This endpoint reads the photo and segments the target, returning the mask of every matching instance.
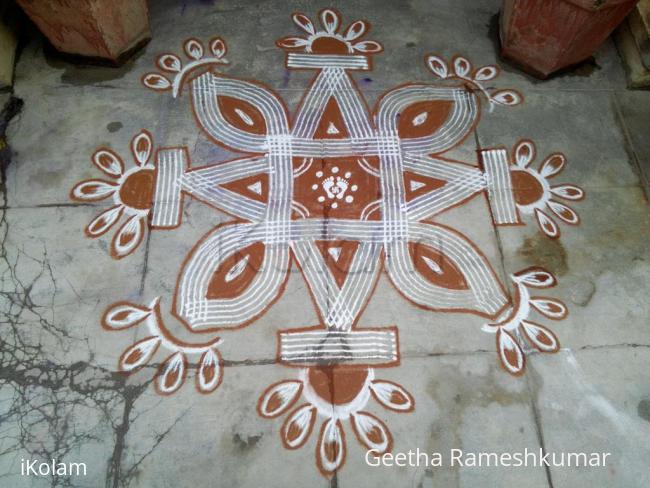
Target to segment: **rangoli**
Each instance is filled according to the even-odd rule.
[[[131,373],[147,365],[156,356],[162,359],[153,382],[163,396],[178,391],[193,368],[197,391],[210,394],[222,383],[224,365],[219,351],[220,333],[251,325],[281,296],[291,265],[299,266],[319,314],[319,324],[277,332],[277,363],[287,368],[287,379],[269,386],[257,401],[258,414],[266,418],[285,416],[279,432],[285,449],[297,449],[306,443],[317,421],[316,465],[328,477],[344,465],[346,454],[345,422],[364,447],[383,454],[392,448],[392,436],[385,423],[365,410],[371,398],[390,411],[412,412],[416,401],[404,386],[381,379],[381,369],[400,366],[398,327],[360,327],[359,320],[383,268],[397,291],[413,304],[436,312],[474,314],[485,318],[484,331],[495,336],[497,353],[504,370],[516,376],[525,370],[525,351],[531,347],[550,354],[560,348],[554,332],[530,319],[533,311],[553,320],[563,319],[568,311],[560,300],[533,295],[535,290],[555,286],[555,277],[541,268],[526,269],[511,276],[514,294],[511,298],[481,251],[462,233],[436,222],[437,215],[484,194],[495,226],[523,225],[522,215],[533,215],[548,238],[560,237],[559,221],[576,226],[580,218],[562,200],[582,200],[584,193],[578,186],[550,182],[565,167],[565,156],[554,152],[537,165],[535,143],[524,139],[510,151],[503,147],[479,149],[476,163],[459,162],[443,155],[464,141],[479,122],[483,97],[491,108],[519,105],[524,99],[516,90],[486,88],[500,74],[497,66],[473,67],[465,57],[425,56],[425,64],[433,76],[432,83],[408,83],[387,91],[370,111],[351,74],[371,70],[373,57],[384,49],[378,42],[363,39],[371,25],[360,19],[342,30],[340,13],[330,8],[318,13],[321,27],[300,12],[292,15],[303,36],[281,38],[276,44],[286,51],[286,69],[314,71],[315,76],[293,118],[279,96],[261,84],[224,75],[217,70],[226,63],[226,42],[216,37],[205,46],[195,38],[184,42],[186,60],[170,52],[157,57],[159,71],[142,77],[145,87],[178,97],[189,91],[195,121],[212,142],[242,155],[239,159],[204,165],[193,164],[187,147],[154,147],[153,136],[144,129],[131,140],[133,164],[127,169],[123,158],[109,148],[99,148],[91,160],[109,179],[83,180],[72,189],[71,198],[84,201],[112,199],[113,204],[86,227],[88,237],[97,238],[122,221],[111,242],[111,255],[118,260],[135,252],[147,230],[173,230],[181,225],[184,200],[190,197],[234,217],[206,234],[185,258],[170,305],[170,315],[202,339],[192,344],[178,339],[162,318],[160,296],[146,305],[118,302],[105,311],[101,324],[110,331],[142,326],[147,336],[127,348],[117,362],[120,371]]]

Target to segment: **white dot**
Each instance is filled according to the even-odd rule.
[[[316,176],[320,178],[321,177],[323,176],[323,172],[322,171],[318,171],[317,173],[316,171]]]
[[[325,197],[323,196],[319,196],[318,198],[318,202],[323,202],[325,201]]]
[[[358,186],[356,185],[352,185],[351,189],[353,192],[358,190]]]
[[[346,172],[345,175],[346,178],[350,178],[352,175],[352,173],[350,172]]]
[[[312,186],[312,190],[317,190],[319,186],[318,184],[313,184]]]
[[[336,209],[338,207],[338,203],[337,202],[333,202],[335,203],[332,203],[331,207],[334,209]]]
[[[339,172],[339,168],[336,166],[334,166],[331,170],[332,173],[335,174]]]
[[[345,200],[347,203],[351,203],[354,199],[352,196],[348,195],[349,196],[346,196]]]

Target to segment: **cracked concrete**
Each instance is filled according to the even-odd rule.
[[[467,234],[481,248],[501,278],[530,265],[543,265],[556,274],[560,285],[549,294],[566,300],[571,316],[553,326],[564,347],[556,356],[530,352],[525,376],[513,379],[498,366],[493,336],[480,332],[484,319],[462,314],[430,313],[407,304],[383,275],[360,323],[366,326],[399,325],[402,366],[383,370],[380,377],[403,384],[416,399],[416,411],[400,416],[374,405],[370,410],[389,426],[394,438],[393,451],[461,449],[504,452],[525,449],[611,451],[612,465],[595,469],[550,468],[370,467],[347,425],[347,463],[329,480],[314,468],[315,433],[302,450],[283,450],[278,433],[282,421],[261,419],[256,412],[256,400],[268,385],[289,377],[288,369],[276,364],[276,330],[317,324],[318,320],[301,275],[293,269],[284,296],[254,326],[223,334],[224,382],[212,395],[200,395],[188,384],[171,397],[157,396],[151,382],[159,361],[128,377],[116,372],[117,358],[142,332],[109,333],[99,326],[102,312],[119,299],[146,304],[156,295],[170,301],[181,261],[201,235],[230,218],[194,201],[185,207],[181,231],[150,233],[135,254],[117,262],[108,255],[109,238],[89,240],[82,230],[105,203],[76,204],[67,199],[71,187],[79,180],[98,176],[89,157],[102,144],[128,155],[129,138],[144,126],[154,134],[156,146],[188,145],[195,160],[222,160],[234,157],[199,133],[188,109],[187,96],[176,101],[144,89],[139,82],[160,52],[179,50],[183,38],[221,36],[228,41],[231,75],[268,83],[294,111],[311,76],[285,70],[275,39],[294,32],[288,15],[296,9],[311,14],[331,3],[275,0],[252,7],[244,2],[174,2],[167,0],[151,3],[152,42],[122,69],[72,66],[45,53],[40,39],[27,43],[16,68],[15,101],[0,121],[2,188],[0,222],[0,486],[129,488],[169,486],[256,487],[328,486],[341,488],[382,485],[401,487],[496,486],[571,488],[598,486],[627,488],[649,486],[650,388],[647,372],[650,350],[650,247],[650,212],[643,188],[650,159],[646,136],[650,117],[650,93],[629,93],[616,51],[609,41],[597,53],[590,67],[540,83],[500,62],[494,46],[494,18],[501,2],[494,0],[475,1],[333,2],[347,21],[365,17],[374,25],[370,36],[384,42],[385,52],[375,60],[375,70],[356,77],[370,104],[385,90],[406,81],[431,81],[421,62],[425,53],[462,54],[479,64],[500,63],[504,72],[498,83],[523,91],[527,102],[511,111],[486,112],[476,135],[454,151],[455,158],[473,161],[478,147],[511,146],[522,137],[534,138],[541,155],[563,150],[570,162],[559,179],[583,186],[588,198],[575,206],[583,220],[578,228],[564,228],[560,241],[548,241],[529,220],[525,227],[492,227],[486,202],[477,199],[437,219]],[[89,463],[87,477],[20,477],[22,458]]]

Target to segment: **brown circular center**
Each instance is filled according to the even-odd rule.
[[[310,384],[316,393],[327,402],[337,405],[345,404],[351,402],[361,391],[365,383],[368,373],[367,369],[360,369],[344,368],[333,366],[325,366],[323,367],[313,367],[309,369],[308,379]]]
[[[147,169],[138,171],[130,174],[122,184],[119,193],[122,203],[132,208],[142,210],[151,208],[152,204],[155,178],[154,171]]]
[[[327,36],[322,36],[324,37],[319,37],[313,40],[311,46],[312,52],[316,53],[327,54],[349,54],[349,50],[346,43],[336,38]]]
[[[542,198],[544,191],[542,184],[531,174],[525,171],[517,170],[511,172],[511,178],[514,198],[517,204],[522,205],[529,205],[538,201]]]

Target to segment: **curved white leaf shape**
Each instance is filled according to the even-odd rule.
[[[161,91],[167,90],[171,88],[171,83],[169,79],[162,75],[158,73],[149,73],[144,75],[142,79],[142,83],[147,87],[154,90]]]
[[[131,143],[131,148],[135,159],[140,166],[142,166],[146,164],[150,158],[153,144],[151,136],[148,131],[143,130],[138,134],[134,137]]]
[[[333,10],[329,9],[323,9],[320,14],[321,23],[323,27],[328,33],[333,34],[337,31],[340,23],[340,19],[338,13]]]
[[[210,393],[216,389],[221,383],[223,376],[223,370],[221,364],[221,359],[219,351],[209,347],[201,356],[199,369],[196,375],[196,381],[197,389],[202,393]]]
[[[227,48],[225,43],[222,38],[216,37],[218,38],[213,38],[210,42],[210,49],[213,55],[217,58],[222,58],[227,52]]]
[[[499,329],[497,333],[497,347],[500,359],[502,364],[507,371],[514,375],[522,374],[525,364],[525,359],[521,348],[511,334],[503,329]]]
[[[492,101],[501,105],[512,106],[517,105],[522,102],[523,98],[517,91],[513,90],[504,90],[494,93],[491,97]]]
[[[264,417],[271,418],[279,416],[292,406],[296,401],[303,387],[302,382],[294,380],[289,380],[280,382],[270,386],[262,395],[258,403],[258,412]]]
[[[546,288],[556,285],[556,278],[549,272],[540,268],[535,268],[516,274],[516,280],[528,286],[538,288]]]
[[[331,473],[338,469],[344,462],[346,454],[346,449],[344,436],[340,421],[334,418],[331,418],[323,424],[319,439],[317,461],[320,469],[325,473]]]
[[[186,41],[184,45],[184,49],[187,55],[194,60],[198,60],[203,57],[204,51],[202,44],[196,39],[191,38]]]
[[[120,203],[119,205],[114,206],[103,212],[90,222],[86,228],[87,235],[94,238],[102,235],[108,231],[122,215],[124,208]]]
[[[296,409],[290,414],[282,425],[281,432],[283,443],[288,449],[296,449],[301,447],[308,439],[314,425],[316,417],[315,413],[316,409],[310,404],[304,404]]]
[[[543,352],[551,353],[559,350],[559,342],[555,334],[548,329],[538,324],[526,321],[522,321],[521,323],[526,337],[534,347]]]
[[[389,430],[383,422],[373,415],[367,412],[359,412],[352,415],[353,421],[353,426],[360,441],[370,450],[378,451],[378,454],[382,454],[391,450],[392,446],[392,437]]]
[[[528,167],[534,159],[536,154],[536,150],[534,145],[531,141],[525,140],[517,144],[515,151],[516,163],[518,167],[524,168]]]
[[[124,168],[123,162],[117,154],[111,150],[107,149],[99,149],[93,154],[92,159],[93,163],[104,173],[109,176],[116,178],[122,175]]]
[[[566,159],[564,155],[560,153],[556,153],[549,156],[544,162],[540,170],[540,174],[544,177],[548,178],[556,175],[562,171],[566,163]]]
[[[430,70],[437,76],[442,79],[448,78],[448,67],[445,61],[441,58],[437,56],[433,55],[429,55],[427,59],[427,63]]]
[[[152,311],[147,308],[129,303],[122,303],[115,306],[108,311],[104,317],[102,322],[105,327],[114,330],[123,330],[134,326],[140,323],[146,318],[151,315]]]
[[[373,41],[361,41],[354,44],[354,50],[365,53],[374,53],[382,51],[383,48],[382,45],[377,42]]]
[[[550,191],[555,195],[561,198],[569,200],[579,200],[584,199],[585,193],[581,188],[574,185],[560,185],[551,187]]]
[[[156,336],[149,336],[134,344],[126,350],[124,351],[119,360],[118,367],[120,371],[129,372],[133,372],[148,363],[151,358],[158,348],[161,342],[160,338]]]
[[[119,259],[128,255],[134,251],[143,239],[144,233],[144,218],[136,215],[127,220],[126,222],[114,236],[112,242],[112,255]]]
[[[498,76],[500,71],[498,67],[493,65],[489,65],[483,67],[478,70],[474,76],[474,81],[488,81],[493,79]]]
[[[243,273],[248,263],[250,258],[250,254],[246,254],[243,258],[238,261],[226,274],[224,278],[224,282],[229,282],[235,279]]]
[[[568,309],[563,303],[558,300],[538,297],[532,297],[530,300],[530,304],[539,312],[549,318],[557,320],[565,318],[568,313]]]
[[[309,18],[305,15],[300,13],[296,13],[292,15],[293,22],[306,32],[312,35],[316,34],[315,33],[315,29],[313,24]]]
[[[567,206],[561,203],[557,202],[553,200],[549,200],[547,203],[548,206],[554,214],[568,224],[573,225],[579,224],[580,220],[578,214],[574,210]]]
[[[378,402],[388,409],[400,412],[405,412],[413,410],[415,403],[411,395],[404,388],[397,384],[389,381],[379,380],[373,380],[370,385],[371,391]]]
[[[368,23],[363,20],[357,20],[348,27],[344,32],[343,37],[348,41],[352,41],[361,37],[367,32],[368,28]]]
[[[157,64],[162,70],[173,73],[179,73],[182,69],[182,63],[179,57],[173,54],[164,54],[159,56],[157,60]]]
[[[72,198],[84,201],[95,201],[104,199],[113,194],[117,190],[118,186],[115,184],[99,179],[91,179],[78,183],[73,189],[71,193]]]
[[[412,126],[417,126],[421,125],[426,121],[428,117],[428,111],[424,111],[414,117],[412,121]]]
[[[298,48],[310,45],[309,41],[305,39],[298,37],[285,37],[280,39],[275,43],[279,46],[291,49],[294,48]]]
[[[184,353],[179,351],[169,356],[161,366],[157,374],[156,381],[156,385],[159,393],[166,395],[171,394],[178,390],[185,380],[187,374],[186,361]]]
[[[559,228],[555,222],[545,213],[539,209],[535,209],[535,215],[538,222],[540,228],[548,237],[553,238],[558,238],[560,234]]]
[[[455,72],[457,76],[461,77],[466,78],[472,68],[471,63],[465,58],[461,56],[459,56],[454,59],[453,63]]]

